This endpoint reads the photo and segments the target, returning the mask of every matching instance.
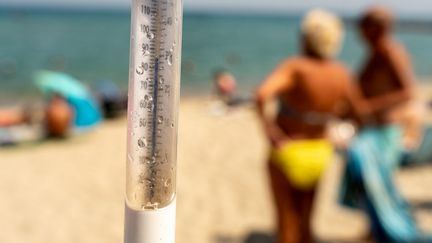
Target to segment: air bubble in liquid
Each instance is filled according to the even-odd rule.
[[[145,138],[142,138],[138,139],[138,146],[141,148],[143,148],[147,146],[147,142]]]
[[[153,183],[154,182],[150,179],[146,179],[145,181],[147,185],[152,185]]]
[[[167,64],[170,66],[172,66],[173,62],[173,49],[170,49],[172,50],[168,51],[166,56]]]
[[[164,184],[165,187],[170,187],[172,183],[171,180],[172,179],[167,179]]]
[[[155,36],[153,32],[149,32],[147,36],[151,41],[153,38],[154,40]]]
[[[151,184],[153,182],[148,178],[146,177],[145,173],[141,173],[138,177],[138,183],[145,185],[147,184]]]
[[[167,63],[170,67],[173,63],[173,58],[172,53],[167,59]]]
[[[154,104],[153,103],[149,103],[147,107],[148,107],[148,111],[151,112],[154,110]]]
[[[162,124],[163,122],[163,118],[164,120],[163,116],[159,116],[158,119],[158,124]]]
[[[151,164],[149,165],[154,164],[156,163],[156,157],[154,156],[151,157],[147,159],[147,164]]]
[[[149,95],[146,94],[144,97],[145,100],[148,101],[152,101],[153,99],[153,97]]]

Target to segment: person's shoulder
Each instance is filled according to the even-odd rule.
[[[301,70],[306,64],[305,60],[303,58],[296,56],[292,56],[294,57],[289,57],[282,60],[279,64],[277,68],[278,69],[290,70],[292,72],[297,72]]]
[[[286,59],[282,62],[285,67],[288,67],[293,70],[301,72],[304,71],[310,70],[311,67],[316,67],[316,62],[307,57],[299,55],[300,56],[294,56]]]
[[[406,49],[402,43],[397,40],[394,40],[394,39],[388,43],[388,47],[393,50],[402,52],[406,52]]]
[[[390,58],[398,58],[409,59],[409,53],[408,51],[402,43],[396,40],[390,40],[385,47],[385,54]]]
[[[286,58],[280,63],[285,66],[289,66],[294,67],[305,62],[304,58],[303,58],[299,56],[294,56]]]

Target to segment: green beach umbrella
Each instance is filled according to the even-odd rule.
[[[66,98],[73,97],[88,98],[90,95],[86,87],[82,83],[71,76],[67,74],[63,73],[43,70],[35,73],[34,76],[34,81],[36,85],[43,93],[47,95],[51,94],[56,93],[60,94]]]

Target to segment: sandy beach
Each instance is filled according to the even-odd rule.
[[[9,243],[31,242],[36,243],[58,242],[65,243],[120,243],[123,237],[123,225],[126,124],[125,118],[105,123],[92,133],[64,141],[50,141],[35,145],[28,145],[0,150],[0,242]],[[241,108],[219,117],[212,112],[209,98],[187,98],[182,100],[179,135],[177,243],[235,243],[239,242],[254,243],[266,243],[273,230],[273,209],[267,183],[265,158],[267,147],[255,115],[251,108]],[[362,214],[341,208],[336,202],[338,187],[343,161],[336,159],[322,181],[315,210],[313,227],[318,239],[325,242],[357,242],[367,232],[367,224]],[[398,172],[397,181],[404,194],[417,208],[416,212],[422,228],[432,231],[432,190],[432,166],[422,166]]]

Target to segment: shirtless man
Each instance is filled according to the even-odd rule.
[[[412,121],[413,117],[408,117],[406,105],[413,97],[413,73],[410,59],[408,54],[404,47],[393,39],[391,35],[393,24],[393,17],[391,13],[388,9],[381,7],[371,7],[361,19],[359,23],[359,28],[362,36],[369,50],[369,55],[359,76],[359,88],[371,107],[373,107],[371,119],[368,121],[374,125],[383,125],[397,122],[409,127],[408,129],[415,129]]]
[[[313,242],[312,235],[310,228],[311,216],[316,187],[320,177],[332,157],[331,144],[325,139],[326,125],[331,116],[342,116],[350,105],[358,110],[360,106],[356,104],[352,87],[350,74],[344,66],[333,59],[341,45],[343,34],[343,27],[341,21],[335,16],[327,12],[319,10],[314,10],[307,14],[302,25],[302,37],[303,49],[300,55],[283,61],[258,88],[256,94],[258,113],[263,123],[265,133],[272,146],[269,161],[270,181],[276,207],[278,223],[278,243],[299,242]],[[265,113],[265,104],[272,99],[278,99],[280,107],[275,120],[268,117]]]
[[[359,21],[359,30],[369,50],[368,56],[358,78],[358,85],[363,97],[370,107],[368,118],[363,123],[364,128],[349,149],[346,157],[348,161],[343,181],[345,185],[341,187],[343,202],[346,199],[360,208],[364,209],[371,223],[371,232],[367,240],[373,239],[378,242],[399,242],[403,238],[402,242],[427,242],[425,241],[406,240],[404,233],[399,236],[399,226],[403,228],[414,227],[410,222],[415,221],[410,218],[410,212],[405,211],[405,203],[393,183],[393,170],[398,164],[398,159],[400,151],[401,139],[399,129],[395,124],[404,126],[410,137],[416,134],[409,134],[415,132],[416,124],[411,122],[413,118],[408,112],[410,107],[409,102],[413,97],[413,74],[410,59],[404,47],[395,41],[391,35],[393,24],[393,18],[390,11],[382,7],[371,7]],[[394,207],[386,206],[386,210],[378,210],[381,202],[385,203],[390,201]],[[415,145],[405,137],[405,147]],[[393,224],[388,224],[384,219],[393,220]],[[362,189],[358,191],[358,185],[362,185]],[[400,224],[398,220],[405,223]]]

